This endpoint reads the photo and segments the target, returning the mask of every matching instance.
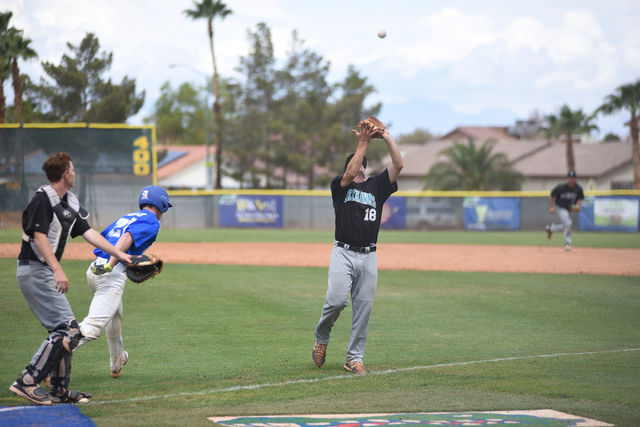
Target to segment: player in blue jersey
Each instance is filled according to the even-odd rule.
[[[96,248],[94,252],[96,258],[91,264],[87,271],[88,284],[94,294],[88,315],[80,324],[83,337],[78,344],[78,348],[88,342],[98,338],[106,331],[110,354],[111,377],[116,378],[121,375],[122,367],[128,362],[128,353],[123,349],[122,328],[123,303],[122,298],[127,278],[124,265],[115,258]],[[171,206],[168,194],[162,187],[152,185],[144,188],[139,197],[140,211],[125,215],[110,225],[101,233],[109,243],[130,255],[142,255],[156,239],[160,228],[160,218]]]

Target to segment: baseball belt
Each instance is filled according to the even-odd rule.
[[[364,253],[366,254],[371,252],[375,252],[377,248],[375,245],[373,245],[366,247],[353,246],[342,242],[337,242],[337,246],[345,249],[348,250],[360,253]]]

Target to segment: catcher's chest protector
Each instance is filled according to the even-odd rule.
[[[54,215],[47,234],[48,240],[56,257],[60,262],[72,229],[76,221],[79,215],[84,219],[88,218],[89,214],[82,208],[77,198],[72,192],[68,191],[67,196],[68,206],[64,207],[61,199],[55,189],[48,184],[39,188],[38,192],[43,192],[47,194],[53,210]],[[46,261],[35,243],[34,239],[23,233],[23,240],[29,242],[34,253],[42,263]],[[81,216],[81,211],[85,214]]]

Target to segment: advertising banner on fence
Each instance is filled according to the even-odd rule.
[[[463,202],[463,212],[464,228],[467,230],[518,230],[520,227],[520,198],[495,198],[473,197],[466,197]]]
[[[283,228],[283,196],[235,195],[225,195],[220,198],[220,227],[244,227],[246,228],[257,227]]]
[[[385,203],[383,207],[381,222],[381,229],[406,229],[406,197],[390,197]]]
[[[606,231],[619,231],[634,232],[638,231],[640,198],[631,196],[621,196],[603,197],[587,196],[583,201],[581,210],[579,214],[579,226],[581,230]]]

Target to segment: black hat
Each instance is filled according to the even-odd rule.
[[[346,172],[347,167],[349,163],[355,154],[355,153],[348,156],[345,162],[343,173]],[[362,165],[366,170],[367,165],[367,161],[366,157],[363,157]]]
[[[567,177],[574,177],[574,178],[576,177],[576,173],[573,171],[569,171],[567,175]]]

